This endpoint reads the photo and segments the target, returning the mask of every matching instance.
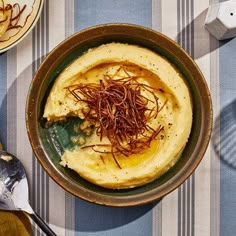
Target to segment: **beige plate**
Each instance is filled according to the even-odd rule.
[[[44,0],[19,0],[21,1],[13,0],[8,0],[7,2],[12,5],[16,4],[17,2],[22,10],[25,4],[26,6],[25,10],[22,13],[17,24],[19,27],[14,29],[8,30],[0,39],[0,53],[2,53],[8,50],[16,45],[24,39],[33,28],[37,22],[39,18],[43,6]],[[13,8],[13,14],[17,14],[18,10],[19,10],[17,6]]]

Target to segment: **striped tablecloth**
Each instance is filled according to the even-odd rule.
[[[218,42],[204,29],[204,21],[208,6],[219,1],[215,0],[89,0],[46,0],[39,22],[31,33],[17,46],[0,56],[0,139],[7,150],[20,158],[26,168],[30,184],[30,200],[33,207],[50,225],[58,235],[99,236],[197,236],[236,235],[236,118],[236,39]],[[182,45],[197,62],[205,76],[212,94],[214,110],[214,133],[211,142],[203,160],[193,175],[178,189],[170,194],[158,203],[139,207],[119,209],[99,206],[85,202],[67,193],[56,184],[48,177],[34,157],[27,137],[25,125],[25,101],[30,82],[35,72],[47,53],[66,37],[89,26],[109,22],[123,22],[143,25],[164,33]],[[35,230],[35,235],[40,235],[39,231]]]

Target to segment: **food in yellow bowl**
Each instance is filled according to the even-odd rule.
[[[97,185],[108,188],[117,189],[131,188],[145,184],[159,177],[175,164],[186,144],[191,131],[192,121],[192,109],[190,93],[182,75],[167,59],[148,49],[139,46],[119,43],[109,43],[90,50],[78,58],[61,73],[56,80],[47,99],[44,112],[44,116],[49,123],[67,119],[72,116],[83,120],[83,123],[77,128],[86,135],[79,138],[80,147],[65,151],[61,159],[61,164],[70,168],[77,172],[80,176]]]
[[[11,6],[7,4],[7,1],[0,1],[0,37],[2,37],[4,35],[8,28],[10,24],[11,20],[12,8]]]
[[[0,236],[31,236],[32,234],[32,230],[31,223],[28,216],[25,213],[21,212],[14,212],[4,211],[0,211]]]
[[[20,24],[20,19],[22,15],[27,7],[27,4],[21,5],[20,3],[16,2],[14,4],[10,4],[9,1],[5,0],[0,0],[0,41],[5,41],[7,37],[3,37],[6,33],[7,32],[11,30],[12,32],[17,31],[13,34],[15,35],[18,30],[22,28],[26,23],[28,16],[26,18],[24,24]]]

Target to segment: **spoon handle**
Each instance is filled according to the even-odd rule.
[[[29,214],[32,219],[41,229],[47,236],[57,236],[52,230],[44,221],[38,214],[34,212],[35,213]]]

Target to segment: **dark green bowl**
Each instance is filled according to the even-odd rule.
[[[175,189],[180,185],[191,175],[202,159],[207,148],[210,138],[212,126],[212,107],[210,94],[207,85],[201,72],[198,67],[189,55],[175,42],[164,35],[147,28],[135,25],[125,24],[106,24],[89,28],[73,35],[58,45],[46,58],[38,70],[30,86],[28,96],[26,110],[26,122],[28,135],[34,152],[38,160],[46,171],[59,185],[72,194],[85,200],[99,204],[113,206],[131,206],[144,204],[161,198]],[[178,162],[164,175],[152,182],[143,186],[126,190],[112,190],[103,188],[95,185],[88,182],[72,171],[59,165],[61,155],[65,147],[70,147],[69,138],[71,127],[58,124],[53,126],[48,129],[44,128],[44,121],[42,117],[46,99],[57,75],[69,64],[75,59],[90,48],[109,42],[120,42],[140,45],[150,49],[164,56],[176,66],[183,74],[191,93],[193,105],[193,124],[189,140]]]

